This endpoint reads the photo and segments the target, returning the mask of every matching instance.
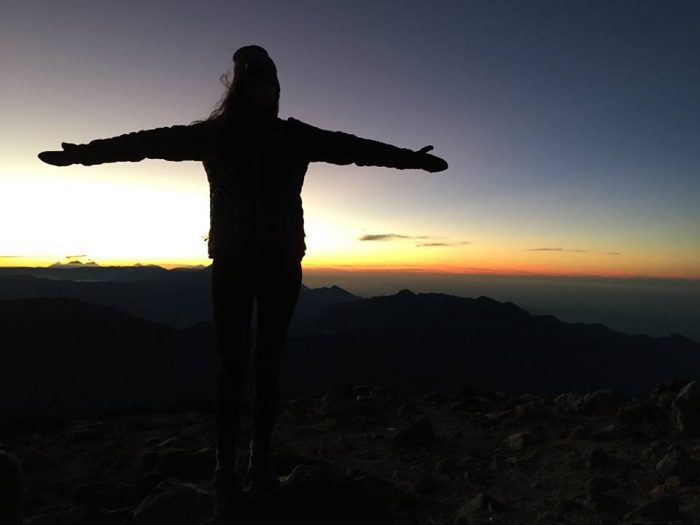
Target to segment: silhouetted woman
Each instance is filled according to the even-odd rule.
[[[310,162],[421,169],[433,172],[447,169],[445,161],[427,153],[431,147],[413,151],[343,133],[322,130],[292,118],[278,119],[280,88],[274,63],[262,47],[245,46],[234,53],[234,75],[227,92],[217,108],[207,120],[191,124],[141,131],[79,145],[62,143],[63,151],[42,152],[39,156],[46,163],[61,166],[76,164],[91,165],[110,162],[137,161],[147,158],[177,161],[202,160],[210,186],[210,229],[208,249],[212,264],[212,298],[220,358],[217,398],[217,466],[215,472],[215,513],[225,516],[241,500],[242,492],[236,468],[237,446],[240,430],[240,404],[249,355],[253,301],[257,300],[257,329],[254,354],[255,380],[252,433],[248,471],[252,492],[258,494],[279,484],[270,466],[270,445],[277,409],[281,353],[301,285],[301,261],[305,252],[301,191],[305,173]]]

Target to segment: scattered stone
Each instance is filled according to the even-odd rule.
[[[567,439],[570,440],[583,440],[591,438],[591,431],[589,427],[582,425],[578,425],[569,433]]]
[[[654,497],[659,497],[673,492],[681,486],[682,484],[681,478],[677,476],[671,476],[662,483],[653,488],[651,492]]]
[[[603,415],[616,413],[619,407],[624,401],[624,396],[618,392],[612,389],[605,389],[592,392],[585,395],[582,400],[580,406],[581,413],[589,415],[594,414]]]
[[[550,407],[545,406],[543,400],[533,400],[515,406],[515,420],[519,422],[540,421],[550,419],[552,416]]]
[[[622,427],[618,424],[612,424],[604,427],[591,432],[590,436],[592,439],[603,440],[614,440],[620,438],[624,433]]]
[[[450,457],[446,457],[440,459],[435,463],[434,470],[439,473],[444,473],[457,472],[465,469],[464,461],[460,461],[455,458]]]
[[[423,495],[435,493],[443,484],[442,480],[430,473],[426,472],[421,472],[418,477],[414,485],[414,493]]]
[[[617,483],[611,479],[606,477],[597,477],[591,479],[585,484],[586,500],[587,505],[594,510],[613,510],[619,507],[620,501],[606,493],[617,488]]]
[[[392,522],[391,514],[382,500],[385,496],[381,492],[392,492],[391,499],[394,495],[391,483],[363,478],[354,480],[337,473],[331,467],[315,465],[297,465],[288,476],[282,477],[282,491],[255,514],[256,523],[282,523],[296,525],[322,523],[331,523],[341,525],[364,523],[378,525]],[[367,490],[372,483],[375,491]]]
[[[691,381],[687,379],[675,379],[657,383],[650,394],[650,399],[658,408],[665,409],[669,408],[679,391]]]
[[[395,434],[394,438],[396,446],[400,448],[415,447],[423,447],[431,445],[435,442],[435,436],[431,422],[427,417],[422,416],[412,418],[401,423]]]
[[[509,448],[514,451],[521,451],[528,446],[539,441],[538,436],[534,432],[528,431],[518,432],[510,435],[506,437],[504,441],[506,445]]]
[[[445,394],[437,392],[429,392],[423,396],[423,401],[439,404],[446,403],[447,397]]]
[[[473,516],[480,513],[493,513],[505,511],[509,509],[500,501],[485,493],[479,493],[479,494],[467,501],[459,510],[457,516],[457,522],[460,524],[470,523]]]
[[[150,471],[143,474],[134,487],[134,494],[136,501],[140,501],[147,497],[150,492],[162,481],[164,480],[163,476],[159,473],[155,471]]]
[[[154,452],[147,452],[142,454],[138,462],[137,470],[141,473],[149,471],[155,470],[158,460],[158,454]]]
[[[671,520],[681,518],[681,514],[679,510],[677,500],[671,496],[665,495],[653,499],[653,500],[634,509],[624,516],[624,519],[628,521],[634,519],[644,519]]]
[[[655,421],[658,416],[658,409],[655,404],[648,401],[642,401],[635,399],[623,404],[617,409],[617,416],[621,422],[633,423],[637,424],[646,421]]]
[[[656,465],[656,471],[664,477],[677,476],[683,480],[693,480],[698,474],[698,466],[688,455],[685,451],[676,449],[666,454]]]
[[[159,454],[155,469],[165,477],[187,478],[193,473],[195,463],[192,454],[187,450],[176,448],[163,451]]]
[[[20,462],[14,454],[5,450],[0,450],[0,523],[11,525],[20,525],[22,522],[22,511],[24,484],[24,475]]]
[[[590,451],[588,456],[587,463],[587,467],[592,470],[597,470],[602,468],[608,464],[608,456],[603,448],[595,448]]]
[[[216,466],[216,454],[214,449],[207,447],[205,447],[192,454],[193,470],[192,469],[193,474],[200,478],[207,478],[211,476]]]
[[[134,511],[128,521],[128,525],[159,525],[167,523],[169,525],[191,525],[200,521],[210,515],[212,507],[212,494],[195,485],[174,480],[165,480],[157,485],[148,497],[142,501]]]
[[[487,423],[492,425],[500,423],[511,417],[515,416],[515,410],[511,409],[507,409],[509,410],[492,412],[487,413],[484,417]]]
[[[583,399],[583,395],[579,393],[570,392],[566,393],[563,393],[557,396],[553,401],[557,412],[564,413],[579,412]]]
[[[321,399],[319,403],[318,414],[323,417],[338,418],[343,418],[357,415],[357,410],[352,405],[349,400],[338,393],[333,391],[328,391]]]
[[[417,406],[413,403],[406,403],[401,405],[398,409],[398,413],[399,417],[405,418],[411,416],[420,415],[421,413]]]
[[[680,432],[686,435],[695,437],[700,435],[700,383],[696,381],[692,381],[681,389],[671,404],[671,411],[670,415],[671,421],[675,428]]]

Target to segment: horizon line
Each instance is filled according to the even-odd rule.
[[[526,270],[513,268],[505,269],[498,268],[466,267],[452,265],[440,267],[412,265],[343,265],[321,266],[303,266],[304,272],[319,273],[371,274],[423,274],[446,275],[463,275],[505,277],[538,277],[581,278],[629,279],[652,280],[656,279],[675,280],[700,280],[700,274],[696,276],[676,274],[641,274],[617,272],[566,272]],[[205,269],[211,266],[211,261],[207,264],[152,263],[110,264],[102,265],[97,263],[89,264],[76,262],[72,264],[55,262],[50,264],[29,266],[25,265],[4,265],[0,262],[0,269],[61,269],[65,270],[87,268],[99,269],[120,268],[140,268],[157,267],[169,271],[175,269]]]

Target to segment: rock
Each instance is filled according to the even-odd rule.
[[[660,408],[664,409],[668,408],[673,400],[681,389],[691,381],[687,379],[675,379],[673,380],[667,380],[656,384],[651,393],[650,398],[653,403]]]
[[[676,429],[684,434],[694,437],[700,435],[700,383],[696,381],[691,381],[680,390],[672,402],[670,415],[671,421]]]
[[[651,492],[654,497],[659,497],[673,492],[677,489],[682,485],[681,479],[677,476],[671,476],[662,483],[653,488]]]
[[[457,472],[465,469],[464,462],[451,457],[440,458],[434,465],[434,470],[439,473],[444,473]]]
[[[674,404],[683,408],[700,409],[700,382],[696,381],[691,381],[680,390],[674,400]]]
[[[401,405],[398,409],[398,416],[404,418],[409,417],[422,414],[421,413],[417,406],[413,403],[406,403]]]
[[[393,523],[391,515],[379,494],[371,492],[366,487],[371,483],[365,479],[353,480],[335,472],[331,467],[315,465],[297,465],[288,476],[282,477],[282,490],[262,508],[256,510],[253,523],[282,523],[293,525],[331,523],[341,525],[364,523],[379,525]],[[391,490],[385,484],[383,489]]]
[[[586,414],[596,414],[600,415],[616,413],[619,407],[624,401],[624,396],[615,390],[609,389],[605,389],[592,392],[585,395],[581,402],[580,409],[581,413]]]
[[[640,401],[636,399],[623,404],[618,408],[617,413],[618,418],[621,422],[634,423],[640,423],[644,421],[653,421],[657,419],[658,415],[658,410],[655,404],[648,401]]]
[[[528,446],[539,441],[538,436],[534,432],[528,431],[518,432],[510,435],[506,437],[504,441],[506,445],[509,448],[514,451],[521,451]]]
[[[78,487],[74,494],[74,502],[79,505],[89,508],[102,508],[110,510],[132,506],[138,503],[135,493],[134,486],[129,484],[115,484],[103,482],[89,482]]]
[[[439,404],[446,403],[447,397],[445,394],[437,392],[429,392],[423,396],[423,401]]]
[[[423,447],[431,445],[435,442],[435,436],[431,422],[426,416],[418,416],[402,422],[397,430],[394,438],[395,444],[398,448],[419,447]]]
[[[212,494],[195,485],[174,480],[165,480],[157,485],[148,497],[138,505],[127,522],[130,525],[159,525],[167,523],[169,525],[191,525],[202,520],[210,515],[212,508]]]
[[[320,400],[317,414],[323,417],[338,418],[344,418],[358,415],[358,411],[352,405],[349,400],[338,393],[329,390]]]
[[[351,391],[352,395],[357,396],[376,396],[375,386],[371,385],[354,385]]]
[[[590,451],[588,456],[587,463],[587,467],[592,470],[597,470],[607,465],[608,461],[608,457],[604,449],[600,448],[595,448]]]
[[[549,407],[545,406],[542,400],[533,400],[515,406],[515,420],[521,422],[540,421],[549,419],[553,416]]]
[[[498,512],[502,512],[509,509],[500,501],[485,493],[479,493],[474,497],[467,501],[459,510],[457,516],[457,522],[461,524],[466,523],[470,523],[475,514],[484,513],[488,513],[492,514]]]
[[[147,497],[152,490],[164,479],[162,475],[155,471],[150,471],[143,474],[134,487],[134,494],[136,501],[140,501]]]
[[[590,499],[595,499],[601,495],[605,494],[611,490],[617,489],[617,483],[608,477],[595,477],[586,482],[585,487],[586,496]]]
[[[585,484],[586,500],[587,505],[594,510],[615,510],[620,506],[620,502],[606,493],[617,488],[617,483],[606,477],[597,477],[591,479]]]
[[[591,431],[589,427],[584,425],[579,425],[573,428],[568,435],[566,440],[582,440],[589,439],[591,435]]]
[[[671,496],[665,495],[657,498],[634,509],[624,516],[624,520],[644,519],[671,520],[681,518],[681,514],[679,510],[677,500]]]
[[[579,412],[583,399],[583,395],[579,393],[567,392],[568,393],[563,393],[554,398],[553,402],[557,412],[564,413]]]
[[[150,452],[150,451],[141,455],[141,456],[138,462],[137,472],[141,473],[154,470],[158,461],[158,454],[155,452]]]
[[[618,424],[612,424],[604,427],[591,432],[590,436],[592,439],[605,440],[614,440],[622,437],[624,433],[624,429]]]
[[[673,450],[662,457],[656,466],[656,471],[664,477],[677,476],[683,480],[691,480],[698,476],[698,465],[682,450]]]
[[[159,472],[166,478],[170,477],[183,478],[191,477],[194,470],[195,463],[192,454],[186,450],[177,448],[173,448],[164,451],[159,454],[155,470]]]
[[[0,523],[11,525],[20,525],[22,522],[22,509],[24,485],[25,484],[23,471],[20,462],[13,453],[5,450],[0,450]]]
[[[216,454],[214,449],[207,447],[205,447],[192,454],[193,468],[193,474],[201,478],[210,478],[216,466]]]
[[[509,418],[515,416],[515,409],[509,409],[502,411],[496,411],[487,413],[484,417],[487,423],[492,425],[496,425],[503,422]]]
[[[420,472],[414,485],[414,492],[417,494],[433,494],[443,485],[443,481],[436,476],[428,472]]]

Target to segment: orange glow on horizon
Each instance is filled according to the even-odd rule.
[[[412,264],[352,263],[330,263],[320,264],[305,259],[302,264],[305,272],[318,273],[419,274],[483,275],[504,276],[532,276],[624,278],[637,278],[700,279],[700,272],[657,272],[609,271],[597,269],[577,270],[568,269],[557,266],[536,265],[508,266],[475,266],[445,263],[432,265]],[[120,259],[107,259],[93,260],[85,258],[67,258],[44,256],[0,256],[0,267],[21,267],[44,268],[58,263],[65,265],[77,261],[84,265],[92,262],[102,267],[124,267],[156,265],[168,269],[187,267],[205,267],[211,264],[211,260],[207,258],[170,258],[142,260]]]

